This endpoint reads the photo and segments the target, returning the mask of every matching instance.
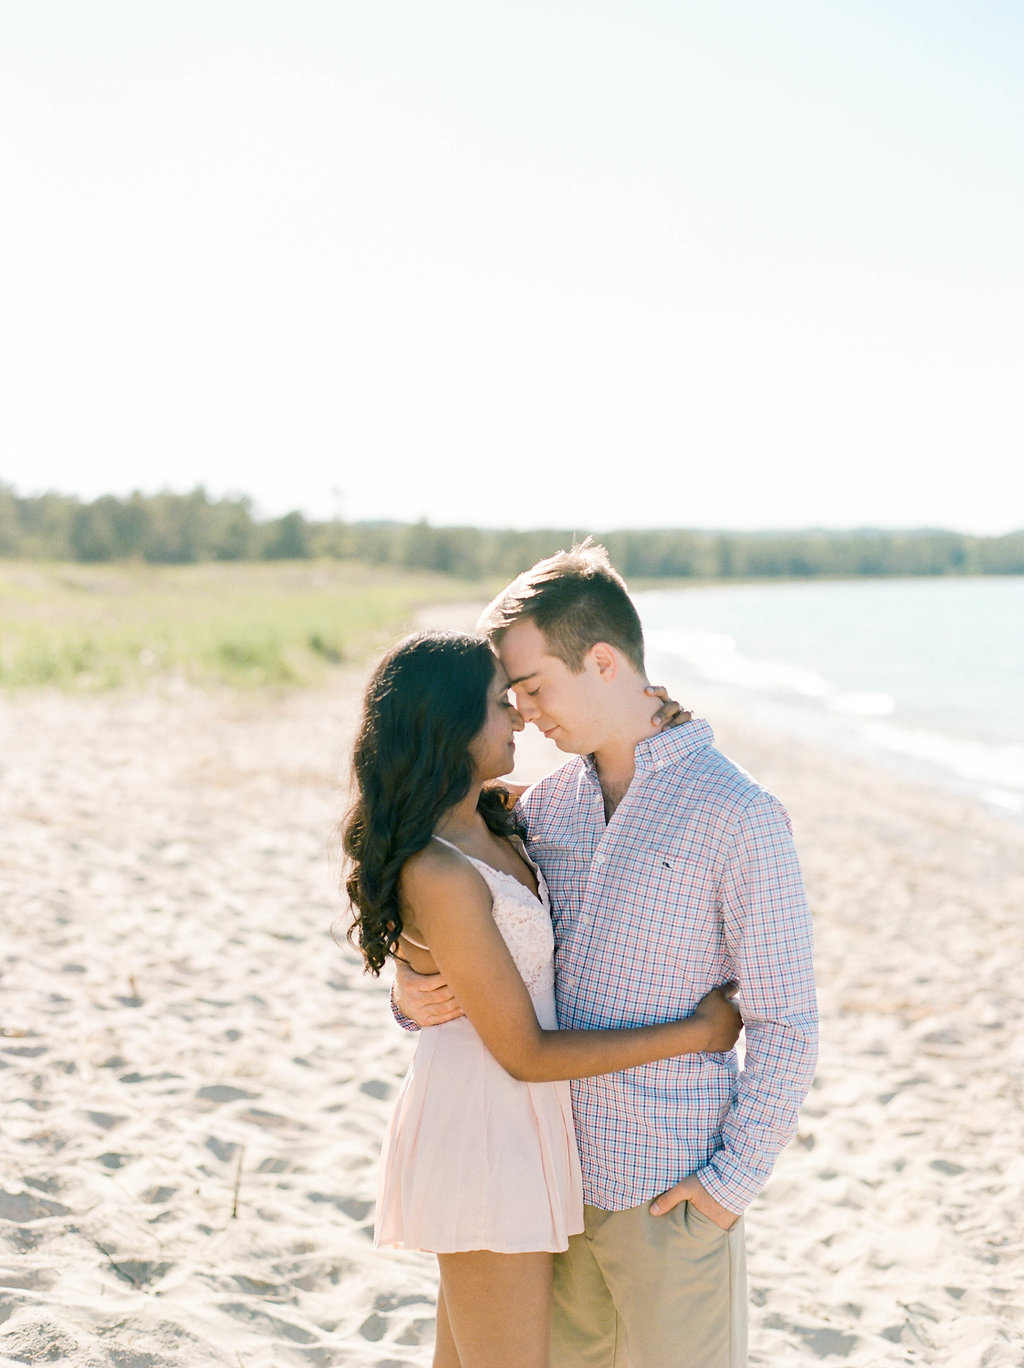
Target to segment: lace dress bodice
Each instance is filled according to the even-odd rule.
[[[516,847],[534,871],[538,882],[539,896],[535,895],[514,876],[460,851],[473,865],[487,884],[492,896],[494,920],[531,997],[546,996],[554,991],[554,942],[547,889],[542,875],[520,845]]]

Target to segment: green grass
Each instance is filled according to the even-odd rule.
[[[332,664],[363,661],[411,626],[415,611],[429,603],[487,598],[499,587],[456,580],[446,576],[335,562],[226,563],[179,566],[48,564],[0,561],[0,688],[8,691],[44,687],[87,692],[141,684],[163,677],[182,678],[200,685],[223,684],[235,687],[298,686],[320,682]]]

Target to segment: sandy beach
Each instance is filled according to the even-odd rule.
[[[0,1021],[0,1362],[128,1368],[286,1368],[290,1365],[386,1368],[430,1363],[435,1275],[430,1256],[375,1254],[370,1242],[377,1149],[412,1043],[390,1020],[386,983],[370,980],[328,931],[341,906],[331,848],[363,675],[339,672],[326,690],[269,697],[168,690],[87,698],[43,694],[0,703],[0,888],[3,976]],[[811,1365],[1019,1368],[1024,1361],[1024,829],[952,798],[753,729],[709,692],[682,694],[714,722],[721,747],[781,796],[792,813],[815,917],[823,1036],[820,1070],[797,1136],[748,1218],[753,1368]],[[536,777],[552,759],[531,741],[522,747],[521,777]]]

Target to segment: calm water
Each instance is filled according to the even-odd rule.
[[[679,685],[685,697],[700,705],[699,679],[714,681],[759,721],[969,793],[989,806],[1024,817],[1024,576],[970,579],[929,579],[744,585],[652,592],[636,596],[647,634],[651,674]]]

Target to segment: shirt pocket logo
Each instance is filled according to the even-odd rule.
[[[697,860],[671,851],[651,851],[645,871],[650,882],[652,902],[663,911],[688,920],[699,919],[716,911],[719,902],[715,872],[708,861]]]

